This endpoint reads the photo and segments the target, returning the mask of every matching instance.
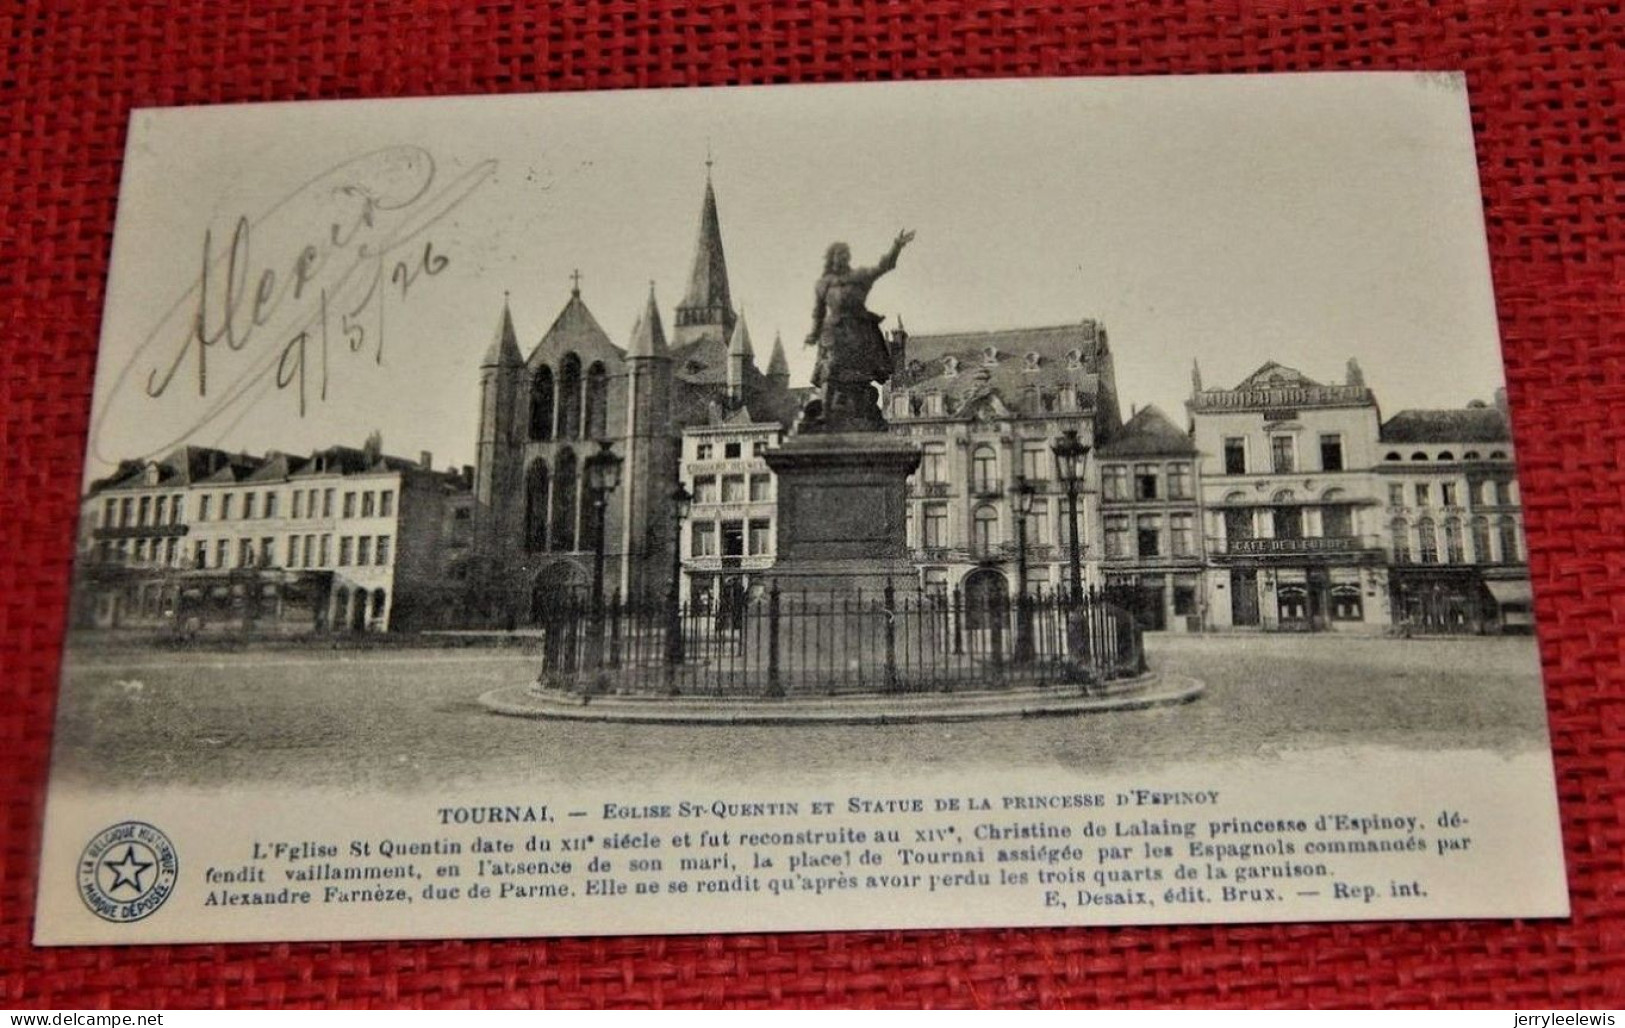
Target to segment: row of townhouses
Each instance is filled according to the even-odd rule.
[[[476,464],[457,473],[382,454],[380,445],[255,458],[189,446],[160,461],[130,462],[89,490],[82,520],[80,622],[106,625],[149,621],[385,630],[448,624],[510,628],[533,624],[560,604],[585,599],[601,547],[607,593],[630,602],[661,603],[672,593],[722,612],[759,586],[776,557],[776,483],[762,455],[787,435],[809,392],[791,387],[783,343],[775,337],[765,372],[731,294],[715,190],[707,177],[692,268],[668,330],[652,290],[624,346],[609,337],[576,286],[538,342],[525,348],[508,300],[480,365]],[[1089,450],[1077,483],[1078,558],[1087,585],[1104,590],[1150,629],[1416,630],[1481,631],[1528,625],[1530,603],[1520,506],[1504,397],[1454,410],[1405,410],[1385,420],[1355,361],[1336,385],[1270,362],[1232,388],[1205,388],[1196,369],[1181,424],[1153,406],[1121,411],[1106,328],[1090,319],[1062,326],[948,334],[889,333],[898,369],[881,398],[891,431],[920,445],[904,526],[922,588],[975,608],[1066,588],[1073,551],[1068,486],[1058,475],[1051,445],[1070,431]],[[621,459],[613,489],[592,489],[592,457],[608,451]]]

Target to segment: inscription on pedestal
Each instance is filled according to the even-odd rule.
[[[806,484],[794,489],[795,516],[799,530],[799,539],[808,542],[884,542],[891,540],[893,529],[889,515],[886,487],[877,485]]]

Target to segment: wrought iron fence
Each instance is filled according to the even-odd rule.
[[[742,697],[822,696],[998,689],[1073,684],[1088,690],[1108,690],[1113,682],[1145,672],[1142,632],[1130,614],[1093,591],[1075,600],[1060,594],[1012,599],[999,594],[894,589],[839,594],[781,591],[776,584],[726,603],[656,607],[624,604],[612,597],[598,612],[585,604],[566,604],[552,610],[543,620],[543,659],[537,687],[586,694]]]

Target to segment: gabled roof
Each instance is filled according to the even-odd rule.
[[[1197,451],[1188,434],[1182,430],[1154,405],[1148,405],[1136,413],[1109,442],[1099,447],[1097,453],[1100,458],[1154,456],[1195,456]]]
[[[902,365],[894,377],[891,388],[916,393],[938,393],[958,399],[962,410],[986,394],[997,393],[1011,409],[1033,410],[1043,394],[1050,394],[1063,385],[1075,386],[1081,404],[1091,403],[1100,394],[1102,374],[1108,366],[1109,354],[1104,330],[1091,319],[1077,324],[1010,330],[907,336]]]
[[[1318,386],[1322,384],[1308,377],[1298,370],[1272,361],[1268,361],[1237,385],[1236,389],[1265,388],[1284,386]]]
[[[600,360],[618,364],[624,355],[620,348],[614,345],[581,298],[579,289],[573,289],[570,298],[531,355],[527,363],[533,365],[544,361],[554,363],[568,353],[575,353],[585,365]]]
[[[291,477],[292,473],[304,464],[304,459],[290,456],[279,452],[272,452],[267,454],[262,463],[247,476],[248,481],[280,481]]]
[[[1440,410],[1407,410],[1399,412],[1382,424],[1378,438],[1384,443],[1511,443],[1509,427],[1501,411],[1494,407],[1486,406]]]

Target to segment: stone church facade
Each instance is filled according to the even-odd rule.
[[[525,353],[506,300],[492,341],[479,367],[480,411],[474,486],[475,546],[464,577],[471,585],[469,620],[501,626],[532,624],[556,604],[588,601],[597,544],[595,496],[588,486],[586,461],[606,444],[623,461],[620,485],[604,498],[605,593],[636,603],[658,603],[668,594],[676,530],[670,496],[678,484],[683,429],[749,411],[768,417],[792,417],[797,403],[782,355],[777,353],[766,374],[757,368],[743,330],[732,300],[715,193],[707,177],[694,256],[683,300],[675,307],[669,336],[652,289],[630,337],[618,343],[603,329],[576,286],[540,340]]]

